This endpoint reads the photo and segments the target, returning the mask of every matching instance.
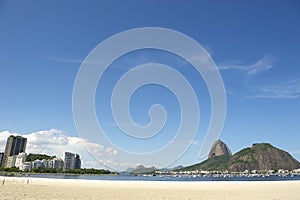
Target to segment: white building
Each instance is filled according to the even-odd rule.
[[[22,152],[23,153],[19,153],[16,158],[15,165],[16,167],[20,169],[23,164],[26,160],[27,154]]]
[[[6,167],[10,168],[15,166],[17,155],[12,155],[14,156],[10,156],[7,158],[7,162]]]
[[[44,167],[47,168],[52,168],[51,165],[51,160],[49,159],[43,159],[42,162]]]
[[[60,158],[54,158],[52,159],[46,159],[40,160],[36,160],[32,162],[32,168],[36,168],[43,167],[47,168],[62,169],[64,166],[64,161]]]
[[[40,160],[34,160],[32,163],[32,168],[36,168],[43,167],[44,166],[42,161]]]
[[[58,169],[62,169],[64,166],[64,161],[60,158],[54,158],[50,161],[51,165],[50,163],[51,168]]]
[[[29,171],[31,170],[31,162],[24,162],[20,165],[19,169],[23,171],[26,171],[24,170]]]

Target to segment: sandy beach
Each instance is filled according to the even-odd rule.
[[[257,182],[168,182],[146,181],[116,181],[82,180],[58,179],[11,177],[0,177],[0,200],[9,199],[82,199],[158,199],[247,199],[257,199],[255,200],[264,199],[279,199],[300,200],[300,181],[279,181]]]

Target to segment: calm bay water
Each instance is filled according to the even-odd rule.
[[[300,175],[296,175],[292,176],[291,175],[283,176],[272,175],[263,177],[264,176],[244,177],[246,176],[240,177],[235,176],[231,177],[221,177],[205,176],[207,177],[201,176],[145,176],[123,175],[108,176],[92,175],[63,175],[41,174],[33,174],[29,177],[36,178],[42,178],[65,179],[74,179],[97,180],[106,180],[129,181],[287,181],[300,180]]]

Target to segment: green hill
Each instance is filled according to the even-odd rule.
[[[222,171],[227,169],[227,164],[231,157],[231,156],[224,155],[222,156],[217,156],[206,160],[198,164],[196,164],[179,169],[176,171],[192,171],[201,170],[214,171],[212,170]]]
[[[32,154],[30,153],[26,158],[26,162],[28,162],[36,160],[51,159],[57,157],[55,156],[51,156],[44,154]]]
[[[246,170],[275,170],[282,169],[291,170],[295,169],[300,168],[300,163],[289,154],[289,153],[272,146],[271,144],[265,143],[261,143],[259,144],[255,144],[251,147],[243,149],[232,156],[219,156],[208,159],[203,162],[180,169],[180,171],[192,171],[197,170],[220,171],[227,170],[231,172],[240,172]]]
[[[300,163],[289,154],[289,153],[272,146],[271,144],[265,143],[260,144],[254,144],[251,148],[247,148],[240,151],[232,156],[228,163],[228,169],[231,171],[243,171],[247,169],[250,170],[267,170],[271,169],[276,170],[281,169],[292,170],[300,167]]]

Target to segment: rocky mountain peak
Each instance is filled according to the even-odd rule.
[[[222,141],[221,140],[217,140],[213,145],[209,153],[209,157],[207,158],[212,158],[218,156],[224,156],[222,155],[230,156],[232,155],[230,150],[226,144]]]

